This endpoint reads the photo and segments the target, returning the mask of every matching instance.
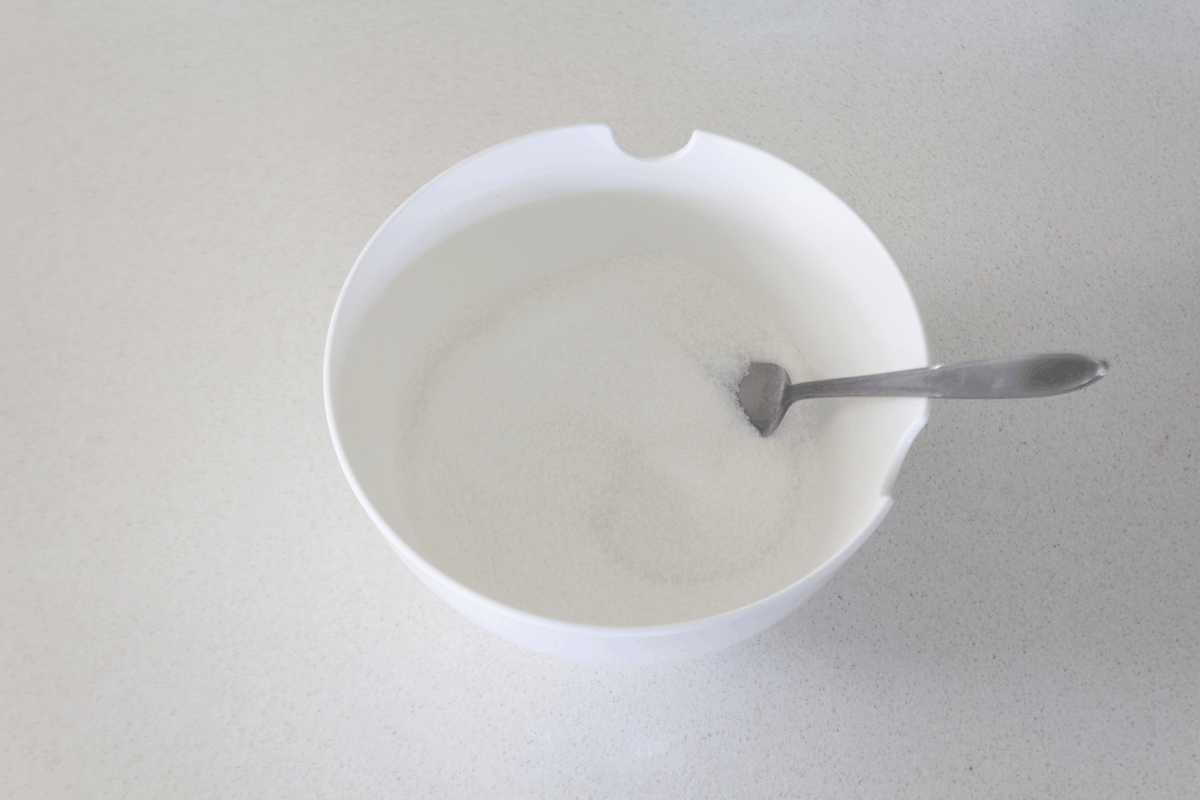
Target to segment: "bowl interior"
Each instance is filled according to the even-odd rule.
[[[446,322],[471,305],[503,296],[541,278],[617,257],[656,252],[681,256],[722,276],[766,308],[789,329],[815,372],[824,378],[925,365],[924,340],[912,301],[890,258],[863,223],[830,194],[810,180],[814,194],[793,196],[789,207],[756,192],[669,190],[636,186],[624,191],[559,191],[485,215],[445,235],[413,257],[384,253],[385,233],[376,236],[371,290],[354,309],[344,309],[339,345],[332,352],[328,386],[331,422],[352,482],[395,548],[435,579],[478,590],[469,567],[437,544],[435,532],[414,529],[406,519],[397,478],[394,435],[399,398],[423,349]],[[902,457],[925,419],[927,401],[919,399],[821,400],[819,453],[824,476],[817,514],[760,566],[696,586],[649,586],[647,597],[671,596],[663,623],[700,619],[743,607],[792,587],[859,546],[890,502],[887,495]],[[607,582],[599,569],[589,590],[603,595]],[[602,625],[626,625],[624,618],[577,620]],[[387,224],[400,225],[402,212]]]

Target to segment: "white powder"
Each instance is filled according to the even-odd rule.
[[[660,624],[698,618],[753,602],[791,584],[820,493],[812,419],[797,405],[776,434],[764,440],[746,419],[736,401],[735,386],[751,359],[781,362],[796,381],[811,374],[783,327],[724,281],[680,259],[652,256],[609,262],[545,281],[461,319],[434,345],[401,402],[397,440],[398,489],[419,550],[431,563],[471,588],[514,607],[559,619],[605,625]]]

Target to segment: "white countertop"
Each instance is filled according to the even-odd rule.
[[[305,4],[54,4],[16,0],[0,10],[0,797],[13,798],[204,797],[1195,797],[1200,795],[1200,401],[1200,12],[1195,2],[1125,3],[861,4],[793,2]],[[361,247],[393,209],[430,178],[480,149],[530,131],[583,122],[611,123],[621,144],[642,156],[673,152],[698,128],[757,145],[810,173],[853,206],[892,252],[916,299],[937,362],[1055,349],[1107,357],[1112,374],[1088,391],[1043,401],[937,403],[897,482],[895,507],[874,536],[813,601],[754,640],[711,657],[672,666],[623,669],[581,666],[526,652],[476,627],[436,599],[394,557],[351,493],[330,446],[320,391],[324,336],[338,291]]]

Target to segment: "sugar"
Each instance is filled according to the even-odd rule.
[[[785,328],[720,277],[675,257],[650,255],[608,262],[552,278],[463,316],[430,345],[420,368],[401,398],[396,439],[398,490],[418,548],[435,566],[476,591],[514,607],[556,619],[603,625],[651,625],[700,618],[752,602],[788,585],[819,506],[821,479],[816,460],[815,420],[797,405],[773,437],[761,438],[737,405],[735,387],[750,360],[776,360],[798,381],[811,373]]]

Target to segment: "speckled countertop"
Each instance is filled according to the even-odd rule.
[[[0,11],[0,796],[15,798],[206,797],[969,797],[1186,798],[1200,796],[1200,402],[1200,8],[1194,3],[715,3],[57,3],[11,0]],[[1037,402],[938,404],[899,476],[894,509],[874,536],[812,602],[756,639],[708,658],[671,666],[629,669],[584,667],[529,653],[476,628],[432,596],[385,547],[340,474],[324,420],[320,373],[325,331],[340,287],[360,248],[393,209],[431,177],[482,148],[537,129],[606,121],[626,148],[645,156],[675,151],[697,127],[747,142],[792,162],[844,197],[877,232],[909,281],[938,362],[1060,348],[1108,357],[1112,375],[1086,393]]]

